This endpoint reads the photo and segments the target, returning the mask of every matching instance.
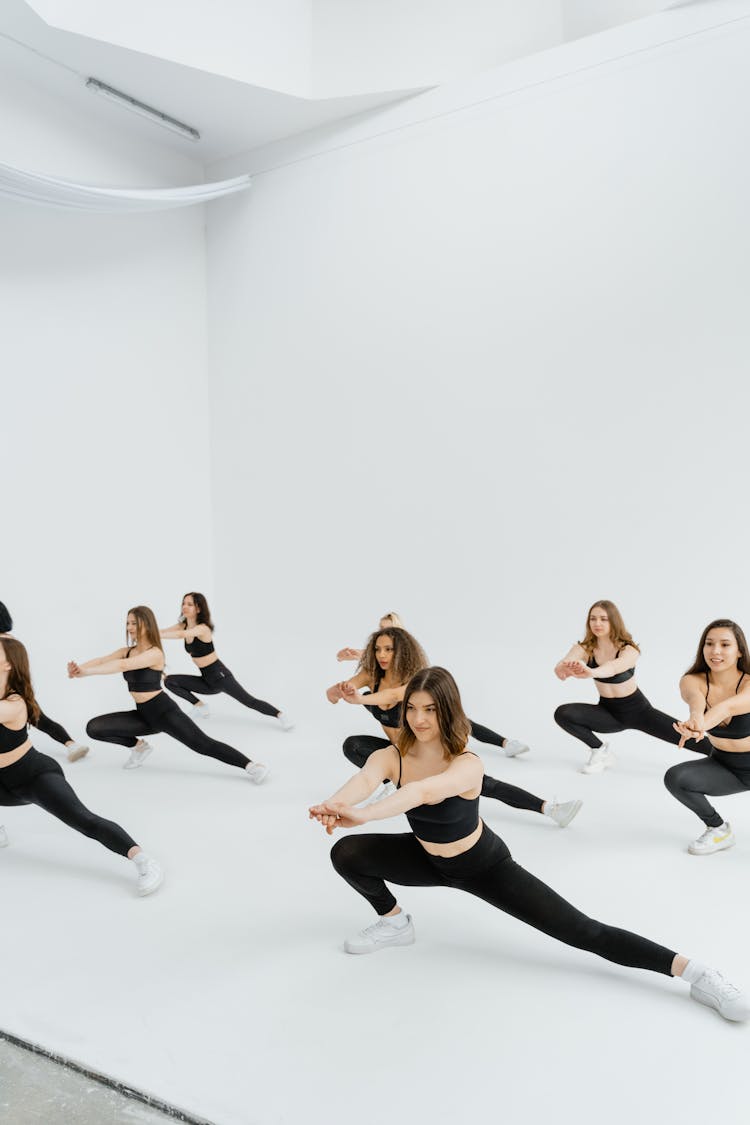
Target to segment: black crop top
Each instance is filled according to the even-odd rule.
[[[719,738],[734,739],[740,739],[750,736],[750,713],[733,716],[725,723],[716,726],[710,729],[709,733]],[[706,712],[710,707],[708,699],[709,685],[708,672],[706,672]],[[744,678],[746,673],[742,673],[735,689],[735,694],[737,694]]]
[[[25,725],[21,730],[14,730],[0,723],[0,754],[8,753],[23,745],[28,740],[27,726]]]
[[[131,692],[145,692],[160,691],[162,686],[162,671],[152,668],[138,668],[122,672],[123,676],[126,681]],[[128,659],[130,654],[131,649],[127,649],[126,659]]]
[[[470,800],[457,795],[445,799],[437,804],[419,806],[410,810],[405,814],[412,830],[419,839],[432,843],[451,843],[469,836],[479,825],[479,796]],[[401,785],[402,758],[400,752],[396,750],[399,760],[399,773],[397,788]]]
[[[191,641],[184,640],[184,648],[191,657],[202,657],[215,653],[213,641],[205,642],[196,637]]]
[[[605,678],[596,678],[596,682],[603,684],[617,684],[625,682],[635,675],[635,669],[631,668],[613,676]],[[587,663],[587,667],[592,668],[596,668],[600,667],[592,654]]]
[[[374,718],[384,726],[397,729],[401,726],[402,703],[398,702],[389,709],[385,710],[376,705],[364,705],[367,710],[372,714]]]

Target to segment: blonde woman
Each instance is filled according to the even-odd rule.
[[[638,730],[677,746],[681,737],[674,728],[674,718],[654,708],[635,683],[635,669],[641,651],[625,626],[621,613],[611,600],[599,600],[592,605],[587,615],[583,641],[575,643],[555,667],[555,675],[561,680],[573,679],[593,679],[600,699],[596,705],[581,703],[565,704],[557,708],[554,714],[555,721],[568,733],[582,741],[590,750],[589,759],[580,772],[587,774],[601,773],[616,763],[607,741],[602,741],[595,732],[609,734],[630,730]],[[692,740],[686,744],[689,750],[698,750],[697,744]]]

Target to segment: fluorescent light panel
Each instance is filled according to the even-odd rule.
[[[200,133],[192,127],[168,115],[93,77],[89,77],[86,81],[86,87],[96,93],[165,128],[191,141],[196,142],[200,140]]]

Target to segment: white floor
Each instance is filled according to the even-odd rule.
[[[130,865],[33,808],[1,810],[12,844],[0,854],[3,877],[3,1027],[223,1125],[246,1125],[349,1120],[368,1125],[396,1118],[419,1124],[464,1121],[473,1111],[487,1119],[622,1124],[716,1118],[726,1125],[747,1121],[745,1070],[750,1028],[730,1024],[690,1001],[685,986],[660,976],[623,969],[554,942],[468,896],[445,890],[407,889],[400,899],[416,918],[417,944],[367,958],[344,955],[342,937],[370,921],[368,906],[337,878],[327,859],[330,841],[306,816],[307,805],[326,796],[352,772],[340,753],[341,730],[378,733],[369,715],[320,707],[289,734],[221,699],[208,729],[273,767],[267,784],[257,787],[239,772],[192,754],[162,735],[154,740],[158,750],[140,771],[122,772],[125,753],[98,743],[87,760],[64,769],[85,803],[120,822],[164,864],[167,881],[155,896],[137,899]],[[709,962],[749,989],[747,883],[750,848],[750,799],[735,796],[715,802],[736,826],[738,847],[711,857],[691,858],[684,848],[701,826],[666,793],[660,780],[666,767],[678,759],[673,749],[631,732],[615,739],[618,768],[600,777],[579,775],[583,751],[549,722],[549,741],[519,760],[486,751],[486,771],[545,796],[584,797],[584,808],[571,827],[561,831],[547,819],[483,801],[483,815],[522,863],[585,911]],[[54,716],[81,731],[86,716],[68,712]]]

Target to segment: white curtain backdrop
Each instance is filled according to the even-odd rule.
[[[250,176],[244,175],[218,182],[171,188],[110,188],[79,184],[24,170],[0,163],[0,197],[65,209],[95,212],[129,213],[168,209],[199,204],[245,190],[251,185]]]

